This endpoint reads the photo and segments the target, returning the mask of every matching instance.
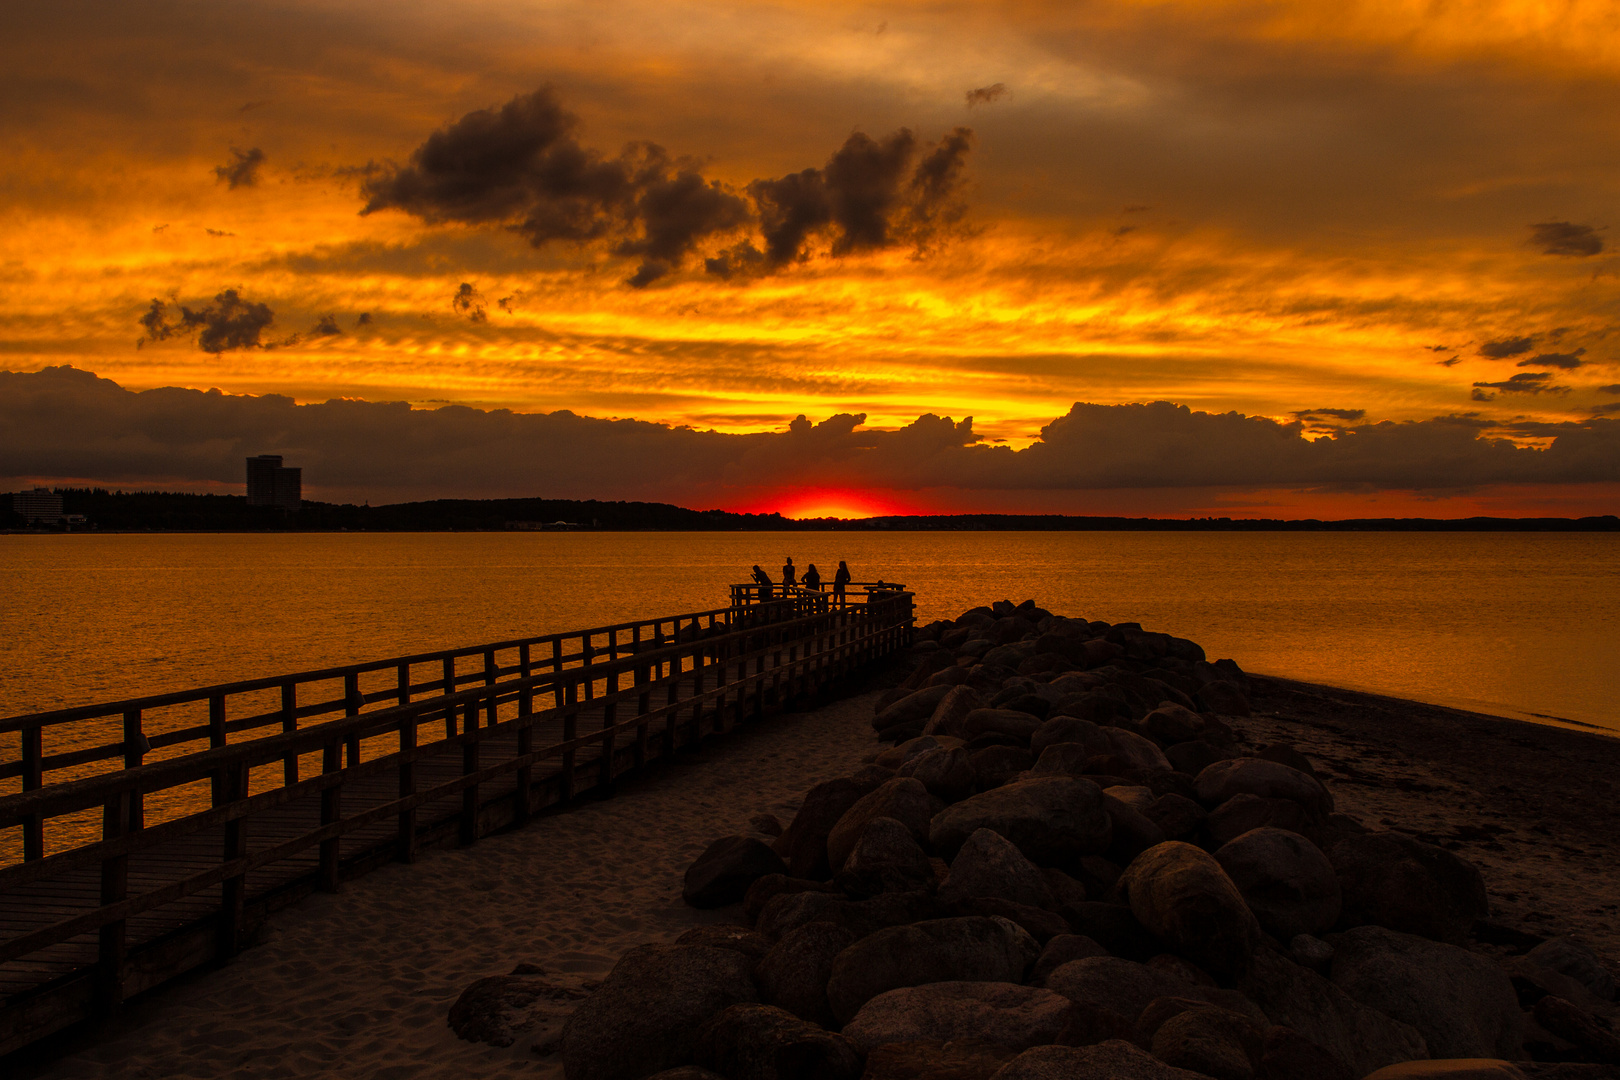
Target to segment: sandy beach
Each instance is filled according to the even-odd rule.
[[[822,779],[851,772],[878,749],[870,724],[876,690],[810,712],[781,716],[707,744],[701,751],[621,786],[616,797],[548,816],[467,850],[429,852],[415,866],[391,866],[345,885],[340,895],[316,895],[273,918],[261,941],[226,969],[200,975],[137,1002],[95,1044],[42,1066],[36,1075],[64,1077],[286,1077],[322,1074],[360,1078],[562,1076],[560,1056],[535,1054],[532,1034],[503,1049],[459,1040],[446,1023],[447,1011],[468,983],[525,962],[585,979],[601,977],[630,946],[673,939],[692,926],[734,920],[735,908],[701,913],[680,902],[682,872],[711,839],[747,829],[750,816],[766,811],[788,821],[805,789]],[[1311,757],[1344,811],[1370,824],[1401,828],[1477,862],[1489,887],[1493,920],[1538,934],[1576,932],[1613,963],[1620,954],[1620,885],[1612,871],[1620,813],[1613,800],[1613,778],[1620,769],[1620,740],[1270,678],[1256,681],[1253,718],[1236,722],[1254,744],[1288,740]]]

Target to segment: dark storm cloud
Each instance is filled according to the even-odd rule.
[[[232,147],[233,160],[214,169],[217,181],[227,183],[229,189],[254,186],[257,182],[259,171],[266,158],[262,150],[257,147],[244,151]]]
[[[1472,398],[1480,401],[1492,400],[1496,394],[1485,392],[1489,390],[1515,394],[1540,394],[1545,392],[1562,393],[1569,391],[1568,386],[1551,385],[1552,374],[1548,372],[1526,373],[1513,376],[1508,380],[1496,382],[1474,382]]]
[[[770,490],[804,484],[890,489],[1050,490],[1278,486],[1449,489],[1481,484],[1620,481],[1620,420],[1538,425],[1532,434],[1553,436],[1546,450],[1483,436],[1490,422],[1477,416],[1440,417],[1420,422],[1355,423],[1313,440],[1298,422],[1199,412],[1167,402],[1126,405],[1076,404],[1022,451],[984,444],[971,420],[925,415],[897,431],[866,431],[861,414],[840,414],[816,424],[801,415],[784,431],[736,436],[629,420],[600,420],[568,413],[526,414],[452,406],[433,411],[344,399],[300,406],[280,396],[251,397],[169,388],[133,393],[87,372],[59,366],[32,373],[0,373],[0,456],[11,480],[70,478],[122,484],[238,482],[242,456],[272,445],[305,468],[306,485],[359,497],[550,495],[556,497],[647,498],[710,506],[741,489]]]
[[[320,317],[315,326],[309,331],[309,335],[315,337],[341,335],[343,331],[337,322],[335,314],[329,314]]]
[[[267,304],[243,299],[235,289],[227,289],[216,295],[213,303],[196,310],[183,306],[178,306],[178,319],[170,322],[169,305],[155,298],[138,320],[147,333],[136,343],[138,349],[149,341],[155,342],[195,332],[198,346],[203,351],[216,354],[231,350],[269,347],[275,343],[261,340],[261,335],[274,323],[274,314]]]
[[[961,127],[924,149],[906,128],[878,140],[861,133],[853,134],[822,168],[751,182],[743,194],[705,175],[697,161],[673,158],[656,143],[634,143],[612,158],[579,142],[577,118],[563,108],[553,89],[545,88],[494,109],[476,110],[428,137],[405,165],[374,170],[362,180],[363,214],[394,208],[433,223],[505,226],[538,248],[554,241],[606,242],[613,254],[642,260],[627,284],[641,288],[671,274],[704,245],[758,223],[764,244],[763,260],[750,259],[751,242],[745,240],[704,261],[707,272],[722,277],[785,265],[801,257],[810,235],[829,231],[833,255],[880,249],[902,241],[922,245],[961,216],[960,187],[973,133]]]
[[[1519,336],[1484,342],[1478,351],[1479,355],[1494,359],[1503,359],[1528,352],[1534,346],[1536,338],[1532,336]]]
[[[369,312],[363,312],[356,318],[356,328],[368,326],[372,325],[374,321],[372,314]]]
[[[1616,394],[1620,394],[1620,384],[1611,384],[1598,387],[1599,390],[1606,393]]]
[[[1585,257],[1597,255],[1604,249],[1603,241],[1592,226],[1559,221],[1551,221],[1529,225],[1532,234],[1530,243],[1547,255]]]
[[[457,313],[465,315],[471,322],[487,322],[487,312],[482,294],[471,283],[462,282],[452,298],[452,307]]]
[[[988,104],[1000,99],[1008,93],[1008,88],[1002,83],[998,82],[986,86],[973,89],[966,92],[966,105],[970,108],[983,104]]]
[[[1583,366],[1584,361],[1580,359],[1587,351],[1583,348],[1579,348],[1571,353],[1542,353],[1517,361],[1516,367],[1554,367],[1562,369],[1574,369]]]
[[[640,287],[666,275],[709,236],[734,229],[752,219],[745,201],[717,182],[706,180],[694,162],[673,160],[657,144],[637,143],[611,158],[581,144],[575,136],[579,120],[563,108],[551,87],[516,97],[499,109],[476,110],[430,136],[412,155],[408,165],[378,172],[363,181],[364,214],[396,208],[431,222],[503,225],[521,234],[536,248],[553,241],[585,242],[613,236],[618,254],[644,257],[631,283]]]
[[[960,126],[921,152],[914,134],[905,127],[877,141],[860,131],[850,136],[822,169],[806,169],[780,178],[755,180],[747,189],[758,210],[767,264],[774,269],[804,257],[811,235],[831,232],[831,254],[838,256],[885,248],[904,242],[923,247],[942,229],[959,220],[965,209],[961,199],[963,175],[974,137],[971,130]],[[735,270],[724,262],[714,272]]]

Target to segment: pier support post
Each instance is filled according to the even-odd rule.
[[[100,1018],[110,1019],[117,1015],[122,1005],[127,949],[127,924],[124,919],[100,927],[95,985],[95,1011]],[[101,866],[100,901],[102,906],[120,903],[127,897],[128,855],[116,855],[104,859]],[[131,805],[137,796],[132,788],[114,796],[104,806],[102,838],[107,841],[119,839],[131,829]]]
[[[480,741],[477,735],[479,702],[473,699],[465,705],[465,722],[463,736],[463,776],[478,772]],[[462,807],[459,822],[459,841],[462,846],[471,846],[478,838],[479,785],[475,783],[462,788]]]
[[[318,883],[322,891],[333,893],[338,892],[341,837],[333,837],[320,841]],[[337,823],[341,818],[341,776],[321,791],[321,823],[323,827]],[[324,743],[322,768],[323,774],[342,774],[342,745],[334,735]]]
[[[222,881],[221,905],[216,926],[216,962],[223,964],[234,958],[239,949],[245,897],[245,873],[237,873]],[[222,859],[227,863],[243,858],[247,853],[247,818],[240,817],[225,823]],[[220,805],[226,805],[246,799],[248,793],[249,771],[246,760],[232,765],[225,770],[224,797]]]

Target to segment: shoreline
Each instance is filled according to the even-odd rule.
[[[288,1077],[338,1069],[347,1075],[405,1077],[561,1077],[561,1056],[536,1054],[534,1032],[503,1049],[459,1040],[445,1022],[449,1007],[469,983],[529,961],[558,974],[600,979],[624,951],[638,944],[671,941],[692,927],[734,922],[736,909],[696,910],[681,903],[682,872],[715,837],[748,830],[752,816],[771,812],[786,824],[810,784],[854,771],[881,748],[869,723],[880,689],[871,689],[806,713],[789,714],[705,744],[695,754],[624,784],[614,798],[578,805],[463,850],[433,852],[412,866],[392,866],[346,885],[338,896],[316,895],[273,918],[262,941],[226,968],[180,982],[130,1005],[124,1018],[82,1048],[22,1074],[66,1077],[212,1075]],[[1492,921],[1531,934],[1576,933],[1611,960],[1620,954],[1620,886],[1611,874],[1620,814],[1604,790],[1620,764],[1620,742],[1604,736],[1275,677],[1253,676],[1252,717],[1238,721],[1252,744],[1288,740],[1312,760],[1343,810],[1378,828],[1394,826],[1478,863],[1490,892]]]

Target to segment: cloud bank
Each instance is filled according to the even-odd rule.
[[[1486,484],[1620,482],[1620,419],[1530,425],[1523,433],[1552,438],[1543,450],[1485,435],[1486,421],[1470,416],[1439,417],[1419,422],[1365,422],[1352,410],[1314,410],[1347,422],[1330,435],[1310,439],[1301,424],[1233,413],[1211,414],[1167,402],[1120,405],[1076,404],[1022,451],[983,443],[968,419],[924,415],[898,430],[864,430],[862,414],[838,414],[816,424],[801,416],[784,431],[733,435],[638,421],[593,419],[566,411],[527,414],[453,406],[429,411],[394,403],[336,400],[302,406],[278,395],[255,397],[170,388],[135,393],[88,372],[60,366],[30,373],[0,372],[0,454],[10,483],[73,479],[129,487],[239,483],[244,456],[278,452],[302,467],[312,497],[384,499],[517,496],[658,500],[700,506],[735,504],[737,497],[806,486],[902,491],[943,488],[990,492],[1221,487],[1441,491]]]

